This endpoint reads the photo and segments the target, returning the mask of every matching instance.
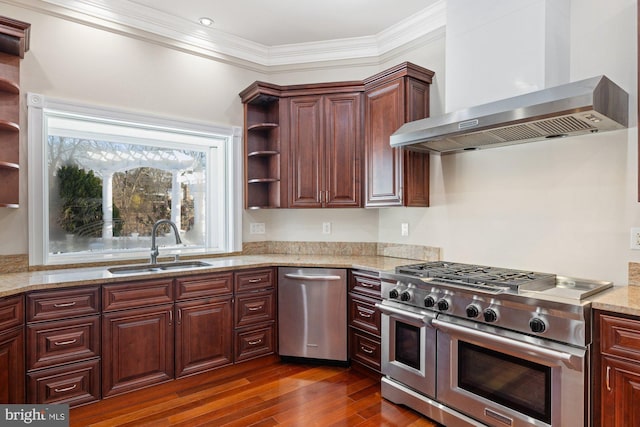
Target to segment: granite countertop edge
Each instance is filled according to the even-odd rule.
[[[31,291],[81,286],[96,285],[144,280],[166,277],[186,276],[252,268],[288,266],[293,267],[309,267],[361,269],[376,272],[392,270],[397,266],[415,263],[414,259],[397,258],[381,256],[343,256],[321,255],[298,255],[264,254],[262,255],[243,255],[215,258],[203,258],[210,266],[190,269],[147,273],[115,274],[111,273],[106,269],[110,266],[35,271],[16,273],[0,274],[0,297],[5,297]]]
[[[592,302],[592,309],[594,309],[635,316],[640,316],[640,286],[629,285],[627,286],[615,286],[610,290],[602,294],[595,297]]]

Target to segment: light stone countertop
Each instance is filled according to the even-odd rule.
[[[640,316],[640,286],[628,285],[630,286],[617,286],[601,295],[594,298],[592,302],[592,308],[596,309],[609,311],[617,313]]]
[[[301,267],[352,268],[378,272],[388,270],[392,270],[397,266],[421,262],[411,259],[386,257],[380,256],[342,256],[320,255],[271,255],[242,255],[229,257],[211,258],[200,258],[212,266],[185,270],[181,270],[127,274],[112,274],[107,270],[108,266],[98,267],[37,271],[18,273],[0,274],[0,297],[13,295],[28,291],[131,281],[163,277],[187,276],[226,270],[251,268],[284,266]]]

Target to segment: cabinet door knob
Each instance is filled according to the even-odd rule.
[[[361,346],[361,350],[366,353],[369,354],[373,354],[374,350],[366,347],[365,346]]]
[[[54,307],[57,308],[70,307],[76,305],[76,304],[75,300],[74,302],[64,303],[60,303],[54,304]]]
[[[68,387],[59,389],[57,388],[53,390],[57,393],[65,392],[73,390],[77,387],[77,384],[73,384],[75,385]]]
[[[55,347],[56,346],[60,346],[69,345],[77,342],[77,339],[73,339],[71,340],[66,341],[54,342]]]

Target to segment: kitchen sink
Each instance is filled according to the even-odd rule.
[[[118,267],[112,267],[106,269],[113,274],[127,274],[146,273],[167,271],[180,270],[186,270],[211,266],[209,263],[201,261],[181,261],[177,262],[162,263],[150,264],[145,264],[133,265]]]

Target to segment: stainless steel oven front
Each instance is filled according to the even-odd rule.
[[[435,313],[412,307],[404,306],[385,301],[377,306],[381,310],[382,343],[381,368],[384,375],[426,396],[435,397],[436,387],[436,333],[431,324],[435,317]]]
[[[441,314],[432,324],[437,331],[437,400],[490,426],[584,427],[589,425],[588,396],[589,348],[572,346],[521,334]]]

